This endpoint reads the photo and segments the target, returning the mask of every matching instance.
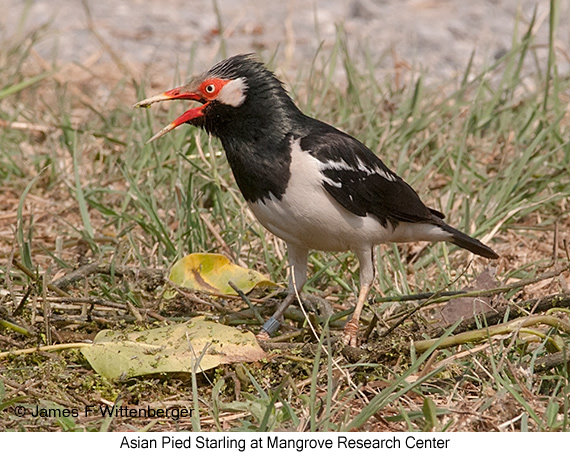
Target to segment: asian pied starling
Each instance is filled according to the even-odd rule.
[[[309,250],[339,251],[352,250],[360,262],[360,290],[353,316],[346,324],[343,338],[346,345],[356,346],[359,318],[373,281],[375,272],[373,254],[375,245],[386,242],[447,241],[487,258],[494,259],[499,257],[490,247],[444,223],[443,214],[426,206],[412,188],[390,169],[369,149],[355,138],[301,112],[289,96],[279,79],[251,54],[233,56],[218,63],[205,73],[194,78],[186,85],[149,98],[137,103],[135,107],[145,107],[159,101],[185,99],[200,102],[200,106],[188,110],[151,138],[149,143],[184,123],[200,127],[220,139],[238,186],[255,216],[263,226],[286,242],[290,269],[288,295],[264,326],[257,338],[266,339],[279,328],[285,311],[305,283]]]

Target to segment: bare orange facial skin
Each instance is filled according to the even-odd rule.
[[[230,80],[225,80],[214,78],[216,79],[210,79],[206,80],[200,84],[199,90],[205,99],[209,101],[214,100],[218,95],[221,90]]]

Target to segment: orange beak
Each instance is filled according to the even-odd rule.
[[[188,89],[188,84],[186,86],[175,88],[162,94],[156,95],[141,101],[133,105],[133,107],[138,108],[142,107],[149,108],[153,103],[168,100],[181,99],[194,100],[203,103],[201,106],[188,110],[157,133],[147,141],[147,144],[159,138],[179,126],[203,115],[203,110],[208,104],[201,95]]]

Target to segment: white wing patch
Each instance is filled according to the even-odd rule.
[[[357,159],[358,164],[357,168],[352,166],[344,160],[332,160],[325,162],[320,162],[320,171],[330,170],[334,170],[360,172],[364,173],[368,175],[376,174],[391,182],[395,182],[397,181],[396,177],[392,174],[376,166],[372,168],[366,165],[359,159]],[[329,182],[331,180],[327,179],[326,181],[332,185],[336,186],[336,184]]]
[[[355,171],[355,169],[346,162],[343,160],[330,160],[326,162],[319,161],[319,164],[321,171],[328,170],[338,170]]]
[[[333,181],[332,179],[325,177],[323,177],[322,181],[334,187],[338,188],[342,188],[342,184],[341,182]]]
[[[396,178],[393,174],[389,173],[382,169],[376,166],[372,168],[368,167],[359,159],[357,159],[358,163],[358,170],[364,172],[368,175],[375,174],[377,174],[391,182],[396,182]]]
[[[242,77],[230,81],[224,85],[216,99],[224,104],[229,105],[235,107],[239,107],[245,101],[248,88],[244,78]]]

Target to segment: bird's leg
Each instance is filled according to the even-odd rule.
[[[265,340],[269,339],[274,332],[278,330],[283,320],[284,313],[289,306],[295,298],[296,293],[291,293],[289,292],[287,296],[284,300],[278,307],[274,314],[265,322],[260,332],[256,336],[258,340]]]
[[[370,290],[370,286],[365,284],[366,285],[361,285],[357,302],[351,318],[346,324],[344,328],[343,340],[344,344],[354,347],[358,346],[358,341],[357,334],[358,332],[360,315],[367,297]]]
[[[274,332],[278,330],[283,320],[283,317],[286,310],[294,300],[296,296],[300,293],[306,280],[308,249],[288,244],[288,253],[290,269],[289,278],[288,294],[284,301],[280,304],[275,312],[264,324],[261,330],[256,336],[258,340],[267,340]]]
[[[344,328],[343,341],[345,345],[356,347],[358,343],[357,336],[360,316],[365,302],[369,293],[374,277],[374,271],[373,248],[357,251],[356,253],[360,263],[360,289],[358,299],[351,319],[346,324]]]

